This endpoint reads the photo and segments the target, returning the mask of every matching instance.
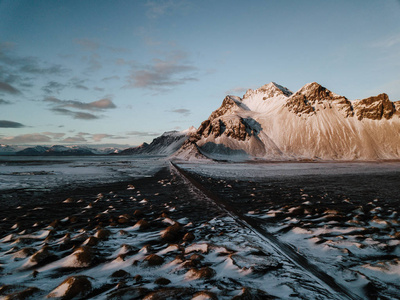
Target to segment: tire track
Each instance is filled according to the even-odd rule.
[[[285,257],[312,277],[326,289],[330,292],[334,299],[344,299],[359,300],[363,299],[335,281],[336,280],[313,264],[306,258],[294,250],[293,247],[281,241],[259,225],[261,224],[256,220],[243,214],[228,202],[211,192],[195,179],[187,172],[179,167],[174,163],[170,161],[170,166],[171,170],[183,178],[208,198],[222,209],[228,213],[241,225],[248,228],[255,233],[266,243],[274,248],[276,252]]]

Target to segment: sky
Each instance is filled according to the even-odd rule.
[[[191,126],[197,127],[220,105],[227,94],[242,96],[248,88],[255,89],[270,82],[275,82],[295,92],[309,82],[317,82],[334,92],[353,101],[386,92],[392,101],[400,101],[400,0],[351,0],[296,0],[220,1],[158,0],[126,1],[78,0],[58,1],[0,0],[0,143],[11,145],[38,145],[71,144],[102,145],[106,144],[137,145],[148,142],[166,131],[187,129]]]

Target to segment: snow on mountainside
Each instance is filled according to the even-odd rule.
[[[161,155],[168,156],[172,154],[178,150],[188,138],[190,135],[195,133],[196,129],[192,127],[188,129],[180,132],[176,131],[172,131],[166,132],[160,136],[154,139],[150,144],[144,143],[138,147],[134,147],[123,150],[118,154],[125,155],[139,154],[142,155]]]
[[[117,153],[121,150],[112,147],[95,149],[85,146],[78,146],[76,145],[72,146],[54,145],[50,147],[40,146],[28,147],[18,151],[13,152],[12,155],[27,156],[70,156],[93,155],[106,155],[112,153]],[[4,154],[0,152],[0,155],[4,155]]]
[[[245,159],[258,158],[276,160],[318,159],[327,160],[363,160],[400,159],[400,102],[391,102],[386,94],[382,94],[361,100],[350,101],[346,97],[335,94],[317,83],[313,82],[306,85],[295,93],[284,87],[275,83],[269,83],[256,90],[248,90],[242,98],[234,96],[227,96],[220,107],[211,114],[209,118],[202,123],[197,131],[177,154],[177,156],[188,160],[188,152],[205,155],[211,158],[222,159]]]
[[[0,144],[0,155],[16,155],[14,154],[20,150],[16,147],[12,147],[14,146]]]

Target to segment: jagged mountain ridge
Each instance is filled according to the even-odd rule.
[[[14,151],[9,155],[26,156],[72,156],[105,155],[119,152],[120,150],[116,148],[110,147],[103,149],[98,149],[90,148],[86,146],[78,146],[76,145],[72,146],[54,145],[50,147],[45,146],[41,146],[27,147],[23,149]]]
[[[154,139],[150,144],[144,143],[138,147],[134,147],[123,150],[118,154],[125,155],[160,155],[167,156],[172,154],[176,152],[181,147],[191,134],[194,134],[196,129],[192,127],[187,130],[183,131],[172,131],[166,132],[160,136]]]
[[[282,86],[275,83],[269,83],[256,90],[248,90],[242,98],[234,96],[226,96],[220,108],[216,110],[201,124],[196,133],[184,146],[186,150],[182,149],[176,154],[187,153],[192,143],[192,154],[197,149],[202,154],[212,158],[230,157],[259,158],[276,160],[299,159],[354,160],[400,159],[400,102],[391,102],[386,94],[353,101],[334,93],[314,81],[306,85],[294,93]]]

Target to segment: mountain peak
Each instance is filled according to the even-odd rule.
[[[293,95],[303,95],[305,96],[307,100],[311,101],[316,100],[334,100],[339,98],[343,98],[343,97],[332,92],[323,86],[316,82],[312,82],[305,85],[298,91]]]
[[[243,99],[247,98],[255,94],[263,94],[265,97],[265,99],[273,97],[284,96],[288,97],[292,95],[294,93],[287,88],[280,85],[274,82],[269,82],[271,83],[266,84],[259,88],[255,90],[250,89],[248,90],[247,91],[243,97]]]

